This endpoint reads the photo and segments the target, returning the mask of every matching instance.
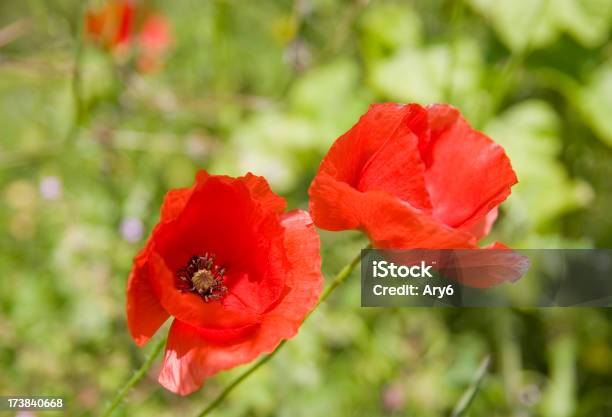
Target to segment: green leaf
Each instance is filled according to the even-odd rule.
[[[612,106],[612,62],[608,62],[595,71],[585,85],[578,92],[575,96],[578,107],[584,119],[595,132],[602,141],[612,147],[612,120],[611,116]]]
[[[547,45],[556,38],[556,24],[549,12],[547,5],[547,0],[499,0],[495,1],[485,0],[467,0],[470,5],[490,22],[502,42],[512,50],[516,52],[522,51],[529,47],[537,47]]]
[[[494,1],[483,0],[469,0],[468,2],[475,10],[486,18],[490,23],[502,42],[513,51],[517,52],[549,45],[557,39],[561,32],[566,32],[586,47],[594,47],[603,43],[608,38],[610,20],[612,16],[612,2],[605,0],[501,0]]]
[[[322,145],[315,141],[320,137],[314,128],[306,119],[271,110],[259,113],[238,127],[231,136],[230,141],[212,163],[212,171],[216,173],[224,173],[232,175],[241,175],[249,171],[266,177],[275,189],[285,191],[293,187],[298,179],[304,160],[303,156],[308,150],[315,149]]]
[[[576,342],[573,336],[567,335],[563,335],[558,337],[549,344],[548,360],[550,369],[550,380],[544,393],[543,400],[541,406],[543,414],[550,417],[568,417],[573,416],[576,408]]]
[[[477,43],[470,39],[459,39],[453,44],[449,45],[441,44],[422,49],[409,48],[403,49],[388,59],[381,60],[372,66],[369,79],[373,87],[381,94],[388,99],[403,102],[409,102],[414,101],[424,103],[451,101],[469,118],[482,109],[489,96],[487,91],[482,86],[484,68],[479,47]]]
[[[403,4],[383,3],[381,4],[374,4],[365,11],[361,19],[361,26],[362,32],[361,43],[364,50],[368,56],[378,56],[385,53],[388,50],[394,51],[399,48],[409,45],[415,46],[421,43],[423,35],[423,30],[421,21],[419,17],[409,5]]]
[[[592,48],[602,44],[608,39],[610,31],[610,25],[612,18],[612,1],[608,0],[562,0],[551,2],[555,6],[553,10],[557,13],[557,21],[560,27],[583,45]]]
[[[509,206],[508,216],[527,223],[536,229],[544,226],[561,214],[583,206],[588,202],[590,195],[590,188],[585,184],[570,178],[564,166],[558,159],[561,148],[561,141],[559,137],[560,121],[558,116],[546,102],[531,100],[517,104],[492,121],[484,130],[494,139],[504,147],[511,160],[513,167],[520,182],[513,189],[508,201]]]
[[[330,137],[324,138],[326,146],[338,135],[344,130],[351,126],[366,109],[373,98],[369,91],[362,86],[360,82],[361,75],[359,67],[354,61],[340,60],[311,70],[298,80],[290,91],[289,100],[292,111],[298,115],[306,117],[328,129]]]

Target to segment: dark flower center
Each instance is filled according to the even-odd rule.
[[[215,264],[215,256],[208,253],[202,255],[192,256],[185,267],[178,270],[176,274],[177,278],[177,288],[182,291],[187,291],[199,294],[206,302],[218,300],[224,297],[227,292],[227,288],[224,284],[224,280],[225,268],[219,266]]]

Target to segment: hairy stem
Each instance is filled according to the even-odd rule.
[[[166,341],[165,337],[158,341],[145,361],[139,369],[135,371],[133,375],[117,393],[113,399],[108,404],[105,410],[100,417],[109,417],[121,403],[129,391],[145,376],[147,371],[152,365],[155,360],[162,350]]]

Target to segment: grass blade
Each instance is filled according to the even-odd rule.
[[[484,379],[490,366],[491,359],[488,354],[480,363],[473,381],[461,397],[451,413],[451,417],[462,417],[468,409],[479,390],[483,379]]]

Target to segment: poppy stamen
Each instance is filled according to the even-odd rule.
[[[182,268],[177,271],[177,288],[182,291],[188,291],[198,294],[203,298],[205,302],[219,300],[225,296],[228,290],[224,283],[225,268],[218,266],[215,262],[215,256],[206,252],[204,255],[200,255],[192,256],[188,262],[186,267]]]

